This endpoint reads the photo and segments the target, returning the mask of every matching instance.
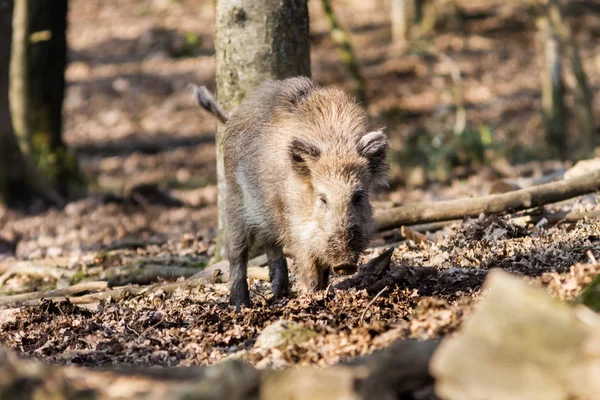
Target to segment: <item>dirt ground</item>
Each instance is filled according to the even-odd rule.
[[[5,296],[64,287],[77,282],[108,279],[113,287],[121,284],[118,277],[133,268],[178,267],[190,270],[203,268],[214,251],[216,212],[214,121],[196,109],[186,88],[190,82],[214,88],[213,1],[71,0],[69,38],[71,49],[65,112],[65,139],[78,153],[82,168],[92,183],[90,195],[59,210],[29,213],[0,209],[0,267],[23,261],[52,268],[50,276],[19,274],[1,282],[0,293]],[[291,365],[332,365],[343,359],[369,353],[399,338],[438,339],[455,331],[483,294],[480,287],[489,269],[500,268],[522,275],[561,299],[572,300],[600,269],[600,221],[585,219],[573,224],[522,226],[507,218],[489,217],[455,223],[430,234],[427,242],[404,241],[397,231],[377,235],[364,261],[395,245],[391,268],[408,269],[402,283],[376,294],[353,290],[322,293],[272,302],[267,282],[252,281],[253,308],[236,313],[227,304],[227,284],[212,284],[168,294],[154,287],[141,295],[83,305],[45,299],[10,311],[7,319],[0,318],[0,341],[21,353],[58,363],[101,367],[129,365],[177,366],[216,363],[227,357],[240,357],[260,367]],[[435,47],[448,53],[460,66],[464,79],[469,125],[493,125],[498,139],[533,145],[540,139],[538,64],[535,54],[534,32],[524,7],[498,2],[460,2],[465,18],[460,26],[448,19],[431,40]],[[450,132],[454,116],[448,91],[453,82],[439,61],[413,54],[400,57],[389,43],[389,1],[333,1],[343,25],[352,28],[352,38],[368,85],[369,111],[375,124],[386,125],[396,151],[403,147],[405,138],[420,128]],[[378,194],[378,199],[403,203],[484,195],[499,172],[489,166],[463,179],[411,186],[398,179],[389,192]],[[328,36],[319,1],[310,1],[314,78],[324,84],[350,89],[350,80]],[[262,329],[279,319],[297,320],[316,333],[310,340],[278,349],[262,349],[253,346]],[[600,85],[598,50],[600,18],[591,13],[575,25],[591,87]],[[548,209],[585,211],[600,209],[597,196],[589,195]],[[531,175],[541,175],[572,163],[533,163]],[[483,3],[494,17],[478,17]]]

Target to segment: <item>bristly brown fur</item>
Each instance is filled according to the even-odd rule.
[[[249,304],[246,270],[249,244],[254,239],[266,244],[274,295],[284,296],[288,288],[287,266],[281,250],[284,245],[292,251],[300,283],[305,291],[315,291],[326,287],[330,269],[342,270],[355,263],[368,244],[373,225],[372,210],[366,195],[376,185],[387,181],[386,155],[388,143],[383,132],[367,130],[367,114],[352,98],[342,91],[318,86],[309,78],[299,77],[276,81],[267,81],[259,88],[235,111],[227,122],[223,140],[223,149],[226,180],[228,255],[231,265],[231,302],[236,305]]]

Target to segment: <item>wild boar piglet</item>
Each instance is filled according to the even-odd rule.
[[[319,86],[309,78],[296,77],[282,80],[266,81],[255,91],[228,117],[205,87],[196,88],[196,96],[200,105],[217,116],[225,125],[223,136],[223,151],[226,188],[226,213],[227,255],[230,262],[230,303],[237,306],[250,304],[247,276],[248,249],[252,243],[262,243],[266,247],[272,289],[275,297],[285,296],[289,291],[288,268],[282,247],[291,251],[300,287],[308,293],[327,288],[330,270],[344,275],[356,271],[358,259],[366,248],[373,230],[373,215],[368,195],[375,186],[387,184],[387,161],[388,139],[382,130],[368,130],[366,112],[344,91]]]

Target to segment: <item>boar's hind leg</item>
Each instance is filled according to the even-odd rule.
[[[243,229],[231,229],[228,233],[228,257],[230,264],[230,304],[235,305],[237,309],[242,305],[251,306],[247,277],[248,247],[248,239]]]
[[[275,298],[280,298],[286,295],[288,291],[289,282],[287,261],[284,255],[282,247],[276,244],[267,246],[267,255],[269,270],[269,275],[272,287],[272,290]]]

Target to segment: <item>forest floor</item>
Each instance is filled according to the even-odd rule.
[[[521,275],[560,299],[572,300],[600,269],[600,220],[584,219],[572,224],[523,225],[507,217],[488,217],[456,222],[428,235],[424,242],[405,241],[398,230],[377,235],[363,262],[394,245],[392,268],[408,268],[402,283],[376,295],[360,289],[298,296],[272,303],[267,282],[252,280],[253,308],[236,313],[227,304],[227,284],[210,282],[190,290],[168,292],[151,285],[145,293],[78,305],[60,300],[35,300],[19,306],[2,302],[9,295],[64,288],[76,283],[103,280],[112,288],[131,283],[147,285],[162,281],[171,270],[184,277],[201,270],[213,254],[216,225],[214,121],[193,105],[187,83],[205,84],[214,89],[214,15],[211,1],[72,0],[69,36],[71,49],[65,112],[65,139],[77,151],[82,168],[92,183],[89,196],[58,209],[27,213],[0,209],[0,271],[10,273],[1,279],[0,341],[18,352],[58,363],[103,367],[118,365],[176,365],[213,364],[230,356],[243,358],[260,367],[299,364],[333,365],[341,359],[370,353],[398,338],[437,339],[456,331],[482,295],[481,285],[489,269],[500,268]],[[495,143],[505,143],[509,149],[488,162],[454,166],[444,180],[429,180],[420,168],[395,168],[391,191],[377,194],[377,200],[405,203],[486,195],[497,178],[538,177],[569,168],[573,162],[537,161],[516,165],[523,148],[534,152],[541,136],[539,76],[533,26],[524,7],[503,2],[462,2],[461,24],[448,16],[429,44],[450,55],[460,67],[464,83],[469,128],[478,132],[492,126]],[[366,79],[370,114],[374,123],[387,126],[400,166],[410,138],[423,132],[448,135],[454,123],[450,77],[443,62],[419,53],[400,54],[390,43],[388,1],[333,1],[343,25],[352,29],[352,39]],[[327,34],[319,2],[310,0],[313,76],[321,83],[349,89],[352,84]],[[599,18],[591,14],[582,16],[575,29],[592,88],[600,87]],[[316,334],[309,340],[277,349],[254,346],[263,328],[280,319],[299,321]],[[595,194],[552,206],[548,210],[599,210],[600,204]],[[10,271],[14,265],[28,265],[30,270]]]

